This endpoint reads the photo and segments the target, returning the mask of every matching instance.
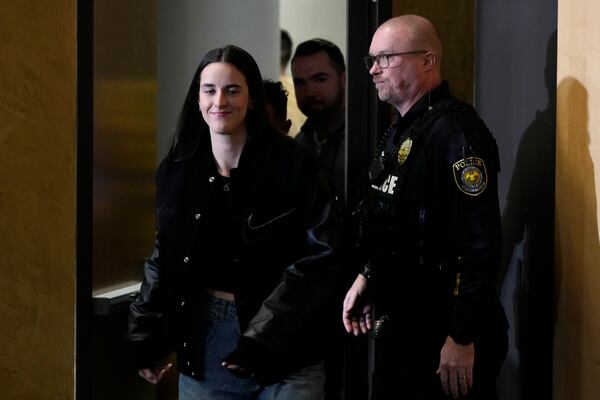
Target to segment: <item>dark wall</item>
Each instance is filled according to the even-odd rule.
[[[142,280],[143,259],[151,253],[154,242],[154,184],[156,144],[156,3],[143,0],[105,0],[93,2],[93,131],[93,152],[92,285],[94,296]],[[115,400],[155,399],[155,387],[143,381],[138,375],[124,339],[126,334],[127,303],[111,309],[109,315],[96,315],[90,317],[91,349],[90,362],[81,366],[78,375],[90,374],[89,388],[80,388],[78,399]]]
[[[94,2],[93,75],[94,138],[93,173],[93,292],[118,288],[142,279],[142,260],[151,253],[154,240],[154,184],[156,144],[156,94],[157,90],[156,71],[156,4],[142,0],[106,0]]]
[[[477,3],[477,27],[475,105],[495,136],[499,146],[502,166],[499,190],[504,232],[504,246],[501,294],[511,324],[509,354],[502,371],[499,383],[502,399],[552,399],[552,346],[554,317],[553,270],[554,244],[554,191],[556,107],[556,46],[557,0],[504,1],[482,0]]]
[[[393,0],[393,15],[416,14],[428,18],[436,27],[443,42],[443,53],[441,67],[442,76],[449,81],[452,94],[458,98],[471,104],[473,103],[473,90],[475,43],[475,22],[476,0]]]

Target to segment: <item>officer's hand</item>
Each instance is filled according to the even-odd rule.
[[[352,286],[347,293],[344,301],[342,318],[345,328],[348,333],[352,333],[357,337],[360,333],[365,334],[372,329],[371,316],[372,304],[367,295],[367,280],[363,275],[359,274]]]
[[[439,367],[436,373],[439,373],[443,389],[446,394],[452,394],[452,398],[457,398],[461,395],[467,395],[473,384],[474,344],[463,345],[456,343],[449,335],[444,345],[441,350]]]
[[[138,374],[144,379],[153,384],[157,384],[171,368],[173,364],[169,362],[166,366],[152,369],[150,368],[139,369]]]

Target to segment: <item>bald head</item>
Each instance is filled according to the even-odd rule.
[[[379,99],[392,105],[403,115],[421,98],[431,90],[440,85],[442,81],[440,67],[442,48],[440,40],[436,30],[432,23],[425,18],[415,15],[404,15],[387,20],[378,28],[373,36],[369,50],[371,64],[369,71],[378,92]],[[384,63],[382,67],[380,60]]]
[[[385,22],[379,27],[377,31],[384,31],[388,34],[395,37],[403,42],[407,48],[427,50],[434,54],[436,59],[435,62],[438,68],[441,63],[442,55],[442,45],[436,27],[427,19],[417,15],[402,15],[390,19]]]

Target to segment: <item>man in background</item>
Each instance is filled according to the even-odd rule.
[[[308,117],[295,139],[316,156],[320,171],[334,196],[342,234],[340,238],[342,242],[339,253],[342,260],[342,265],[348,265],[350,236],[345,233],[349,230],[344,199],[345,185],[345,64],[341,50],[330,41],[322,39],[313,39],[304,42],[297,46],[291,65],[292,75],[294,80],[296,100],[301,111]],[[339,335],[332,342],[325,360],[326,380],[325,388],[326,392],[325,400],[340,400],[344,368],[344,336],[342,326],[337,324]],[[350,277],[339,282],[339,299],[343,299],[344,286]]]
[[[296,140],[305,146],[317,157],[318,163],[327,180],[339,207],[339,211],[343,211],[344,197],[345,137],[345,64],[343,56],[339,48],[328,40],[318,38],[305,41],[298,46],[292,59],[291,68],[294,81],[296,100],[301,111],[307,116],[307,120],[296,137]]]

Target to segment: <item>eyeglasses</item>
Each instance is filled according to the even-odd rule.
[[[389,68],[389,57],[413,54],[424,54],[428,52],[427,50],[416,50],[414,51],[410,51],[394,53],[386,53],[378,54],[374,56],[368,56],[364,57],[365,67],[366,65],[367,71],[371,69],[375,63],[382,69]]]

